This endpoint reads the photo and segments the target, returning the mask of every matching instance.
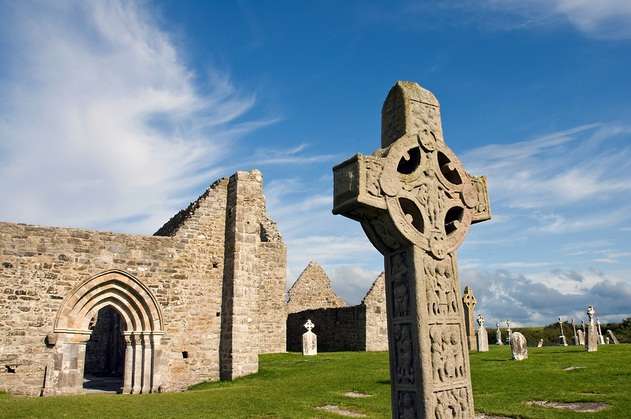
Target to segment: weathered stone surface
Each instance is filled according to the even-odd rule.
[[[303,326],[308,330],[302,336],[302,353],[306,356],[310,356],[317,355],[317,337],[312,331],[314,325],[309,318]]]
[[[544,346],[544,339],[540,339],[538,342],[537,347],[539,348]]]
[[[528,351],[526,338],[519,332],[513,332],[510,338],[510,342],[512,353],[512,358],[519,361],[524,360],[528,358]]]
[[[563,325],[562,319],[559,316],[560,333],[559,340],[559,344],[562,346],[568,346],[568,344],[566,338],[564,334]]]
[[[484,316],[480,314],[477,319],[478,324],[477,337],[477,348],[478,352],[489,352],[488,339],[488,335],[486,329],[484,325],[485,321]]]
[[[341,298],[336,295],[331,286],[331,281],[322,267],[316,261],[311,261],[296,280],[288,292],[287,310],[289,314],[312,309],[326,308],[345,307],[346,303]]]
[[[142,392],[179,390],[201,381],[218,379],[222,366],[231,365],[234,377],[257,370],[257,353],[285,351],[285,247],[273,223],[265,213],[261,173],[243,172],[216,182],[197,200],[170,220],[153,237],[6,223],[0,223],[0,282],[8,298],[0,300],[0,357],[12,357],[16,373],[0,372],[0,390],[20,394],[38,395],[81,391],[86,348],[91,332],[88,325],[101,307],[112,306],[125,318],[125,376],[128,392]],[[85,310],[77,311],[73,308],[86,302]],[[133,363],[134,355],[147,361]],[[221,306],[228,298],[233,304]],[[94,356],[88,350],[88,362]]]
[[[598,350],[599,336],[598,329],[595,323],[594,318],[595,312],[594,307],[590,305],[587,309],[588,320],[587,324],[587,328],[585,336],[586,343],[585,346],[586,351],[590,352],[594,352]]]
[[[394,418],[456,417],[473,419],[474,411],[468,357],[468,349],[456,262],[455,251],[462,242],[471,223],[490,219],[490,212],[485,178],[470,176],[444,142],[441,126],[439,103],[432,94],[415,83],[399,81],[390,91],[383,107],[381,147],[372,156],[357,155],[334,168],[334,214],[341,214],[360,222],[372,244],[384,255],[390,362],[392,414]]]

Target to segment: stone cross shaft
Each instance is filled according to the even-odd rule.
[[[413,82],[397,82],[388,95],[382,109],[381,147],[371,155],[357,155],[334,168],[334,214],[340,214],[360,222],[370,241],[384,256],[385,265],[392,402],[393,418],[475,417],[462,303],[456,265],[456,251],[472,223],[488,220],[490,216],[486,179],[469,175],[443,140],[439,104],[433,94]]]

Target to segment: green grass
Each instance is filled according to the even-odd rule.
[[[339,418],[341,417],[313,409],[324,404],[334,404],[367,414],[371,418],[390,418],[390,391],[387,353],[346,353],[321,354],[316,357],[303,357],[297,354],[281,354],[261,356],[260,374],[231,382],[205,383],[195,386],[188,392],[144,395],[91,395],[38,398],[14,397],[0,394],[0,417],[137,418],[143,417],[230,418]],[[509,349],[505,346],[500,348],[493,347],[489,353],[472,353],[471,358],[476,411],[528,418],[625,418],[631,416],[631,345],[600,346],[598,353],[587,353],[575,347],[557,347],[529,348],[530,359],[520,362],[511,361]],[[599,401],[611,405],[607,410],[597,413],[577,413],[527,406],[524,402],[530,400],[579,401]],[[369,393],[374,397],[362,399],[349,399],[342,394],[351,390]],[[562,369],[571,366],[581,366],[586,368],[567,372]]]

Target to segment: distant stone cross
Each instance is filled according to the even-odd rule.
[[[476,341],[474,323],[475,307],[477,303],[477,300],[473,293],[472,289],[467,286],[464,291],[462,299],[464,307],[464,317],[467,337],[468,339],[469,350],[475,350],[477,345],[476,346]]]
[[[411,82],[397,82],[389,93],[382,110],[381,148],[369,156],[359,154],[334,168],[334,214],[340,214],[360,222],[372,244],[384,255],[389,339],[392,412],[394,418],[474,417],[474,411],[465,328],[455,254],[471,224],[490,219],[486,179],[469,175],[443,140],[439,104],[432,93]]]
[[[311,332],[312,330],[315,326],[311,321],[309,318],[306,323],[304,325],[308,332]]]

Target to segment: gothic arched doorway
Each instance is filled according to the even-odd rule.
[[[121,315],[113,307],[108,305],[100,309],[95,317],[91,322],[89,328],[92,332],[86,346],[83,388],[90,390],[94,390],[118,392],[123,392],[123,379],[125,344],[123,333],[125,325]]]
[[[96,370],[106,374],[108,369],[119,372],[120,368],[113,368],[119,361],[122,365],[122,393],[147,393],[159,391],[161,383],[161,339],[163,335],[163,317],[159,304],[149,289],[135,277],[123,271],[111,270],[99,274],[80,283],[65,298],[57,315],[53,332],[47,336],[47,344],[53,347],[53,352],[46,370],[43,394],[58,394],[79,393],[83,391],[84,376],[90,377]],[[120,355],[110,354],[107,367],[94,360],[94,354],[103,349],[97,341],[101,342],[102,334],[108,339],[117,340],[109,346],[119,351],[123,343],[124,354]],[[102,315],[104,320],[102,327],[98,325]],[[98,327],[108,329],[102,333]],[[112,330],[115,325],[118,329]]]

